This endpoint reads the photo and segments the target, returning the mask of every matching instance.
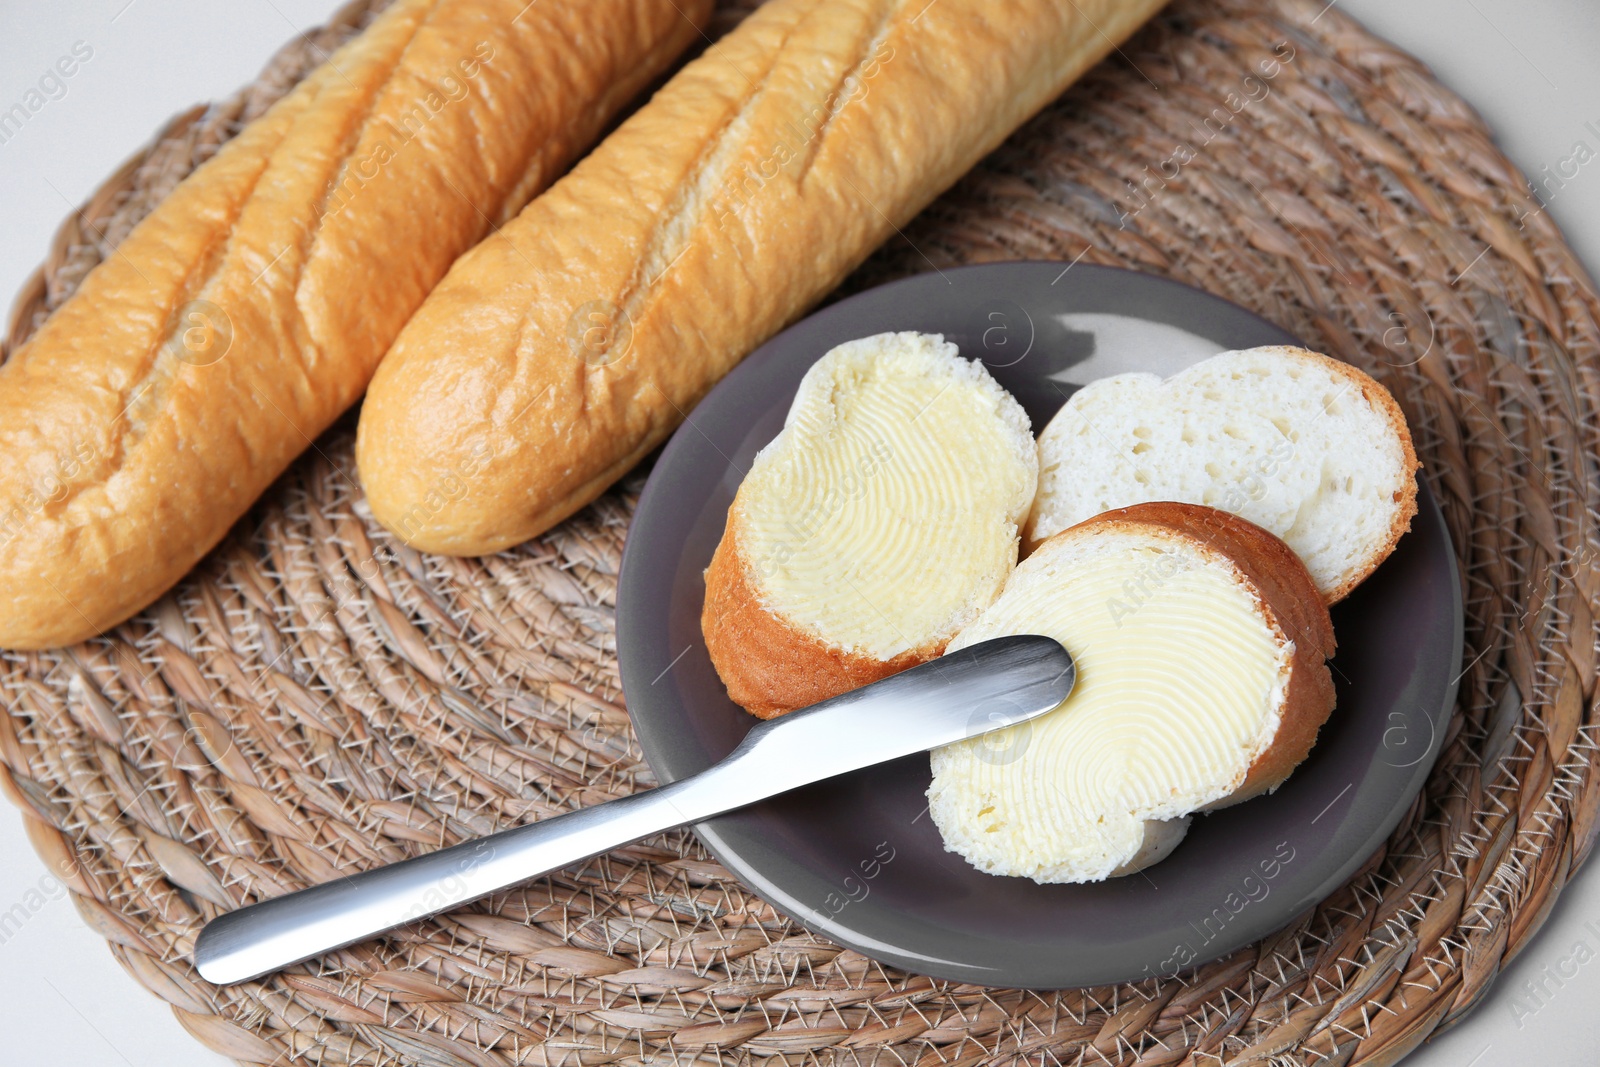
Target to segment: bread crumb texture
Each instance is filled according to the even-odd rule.
[[[1281,537],[1305,563],[1325,601],[1341,599],[1385,559],[1415,513],[1417,462],[1404,417],[1384,387],[1354,367],[1302,349],[1279,346],[1221,353],[1164,380],[1146,373],[1124,374],[1093,382],[1076,393],[1040,435],[1041,485],[1028,526],[1030,544],[1104,511],[1147,501],[1166,500],[1207,505],[1241,516]]]

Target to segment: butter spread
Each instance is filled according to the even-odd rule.
[[[890,334],[849,343],[832,351],[807,374],[780,436],[758,455],[734,508],[743,555],[763,606],[829,644],[882,659],[947,639],[997,597],[1016,561],[1019,525],[1028,511],[1036,481],[1036,457],[1025,414],[978,364],[959,358],[954,347],[926,334]]]
[[[951,644],[950,650],[1001,635],[1039,633],[1058,638],[1076,659],[1077,685],[1063,706],[1039,719],[938,750],[932,755],[931,811],[948,847],[989,873],[1031,877],[1042,882],[1097,880],[1115,873],[1146,845],[1147,821],[1179,819],[1237,789],[1255,757],[1270,744],[1279,725],[1292,647],[1264,617],[1253,593],[1230,562],[1177,535],[1107,533],[1043,547],[1023,563],[1001,597]]]

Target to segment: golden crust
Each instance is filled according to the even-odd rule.
[[[1013,0],[945,0],[929,5],[873,0],[771,0],[683,70],[548,193],[456,265],[398,338],[367,393],[358,437],[358,463],[374,517],[418,549],[462,555],[491,553],[536,535],[592,500],[637,458],[664,439],[708,389],[750,351],[824,295],[883,240],[1161,6],[1161,0]],[[438,490],[470,470],[469,488],[451,496]]]
[[[1084,534],[1099,529],[1140,533],[1153,528],[1178,534],[1200,550],[1230,562],[1247,580],[1267,621],[1276,628],[1281,642],[1294,642],[1280,725],[1270,745],[1254,761],[1240,787],[1213,807],[1234,803],[1277,787],[1306,756],[1334,706],[1335,695],[1327,663],[1335,651],[1335,638],[1328,610],[1304,564],[1288,545],[1265,529],[1229,513],[1200,505],[1171,502],[1151,502],[1103,513],[1056,534],[1050,539]]]
[[[729,524],[706,572],[706,596],[701,623],[710,658],[733,701],[764,720],[804,707],[878,680],[941,655],[945,642],[928,645],[884,661],[829,645],[764,607],[750,574],[749,563],[739,544],[736,503],[730,511]]]
[[[1402,467],[1406,475],[1404,483],[1394,498],[1399,507],[1384,541],[1373,548],[1363,568],[1325,595],[1325,602],[1330,606],[1342,600],[1391,555],[1399,540],[1410,528],[1411,521],[1417,513],[1416,473],[1422,465],[1416,454],[1406,418],[1394,397],[1382,384],[1355,366],[1323,354],[1293,346],[1267,346],[1266,350],[1286,352],[1320,361],[1333,373],[1345,378],[1360,391],[1367,403],[1385,418],[1402,448]]]
[[[115,624],[160,596],[217,543],[274,478],[359,396],[387,347],[455,258],[549,183],[698,32],[684,14],[704,19],[711,0],[564,0],[529,6],[522,0],[398,0],[367,29],[179,185],[0,371],[0,647],[39,648],[79,641]],[[202,316],[232,328],[226,353],[206,366],[173,350],[171,339],[206,323],[178,314],[199,299]]]

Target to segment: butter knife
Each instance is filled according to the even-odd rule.
[[[869,685],[752,727],[732,753],[706,770],[661,787],[532,823],[254,904],[215,918],[200,932],[193,959],[203,979],[219,985],[245,981],[380,934],[663,831],[698,822],[817,781],[1024,722],[1057,708],[1076,682],[1073,659],[1057,641],[1041,636],[1012,636],[982,642]]]

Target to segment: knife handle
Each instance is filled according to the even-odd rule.
[[[703,789],[715,768],[675,783],[517,827],[430,853],[260,902],[217,917],[200,934],[193,953],[202,978],[217,985],[248,980],[474,900],[667,829],[707,817],[692,797]]]

